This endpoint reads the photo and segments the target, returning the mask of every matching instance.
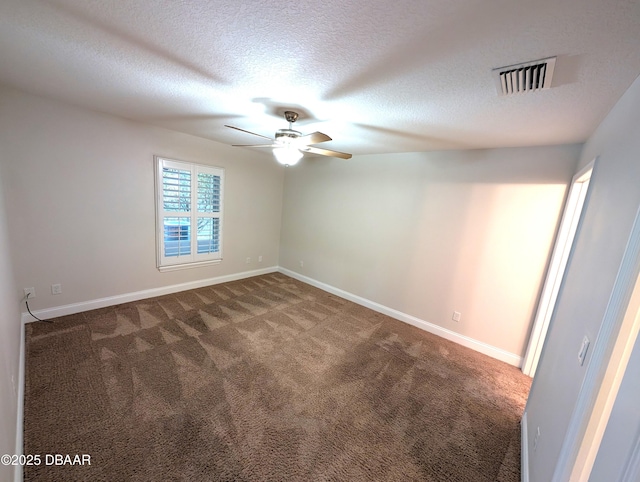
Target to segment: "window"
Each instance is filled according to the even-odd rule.
[[[205,265],[219,262],[221,258],[221,246],[224,169],[156,157],[157,262],[160,271],[165,271]]]

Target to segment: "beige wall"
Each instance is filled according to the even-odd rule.
[[[230,147],[208,140],[96,113],[11,90],[0,91],[0,142],[3,154],[4,184],[17,289],[34,286],[37,294],[31,309],[41,309],[258,269],[277,266],[283,182],[283,169],[268,155]],[[153,158],[155,154],[171,158],[225,167],[225,192],[223,261],[218,265],[160,274],[156,267],[155,236],[154,176]],[[53,283],[62,283],[63,293],[54,297],[49,286]],[[256,261],[259,255],[263,256],[262,264]],[[250,264],[244,263],[247,257],[253,258]]]
[[[286,171],[280,255],[280,265],[303,275],[516,355],[523,356],[542,279],[567,187],[574,173],[581,146],[550,147],[359,156],[350,160],[310,159]],[[455,323],[451,318],[454,310],[462,313],[462,321]]]

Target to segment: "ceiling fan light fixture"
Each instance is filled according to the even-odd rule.
[[[281,164],[285,166],[292,166],[298,163],[298,161],[303,157],[303,153],[300,150],[289,144],[282,147],[276,147],[273,149],[273,153],[277,161]]]
[[[327,135],[318,131],[304,135],[297,131],[292,129],[292,125],[298,117],[298,113],[291,111],[285,111],[285,118],[289,123],[289,128],[276,131],[272,144],[258,144],[242,145],[234,144],[233,147],[272,148],[274,156],[279,163],[285,166],[292,166],[298,163],[305,153],[346,159],[350,159],[352,155],[347,153],[314,147],[312,145],[333,140]],[[263,138],[271,140],[269,137],[259,134],[237,127],[226,125],[227,127]]]

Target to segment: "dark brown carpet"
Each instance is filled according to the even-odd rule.
[[[91,466],[54,466],[43,464],[25,468],[25,480],[158,481],[446,481],[503,482],[520,480],[519,422],[531,381],[520,370],[280,274],[272,274],[59,318],[54,324],[34,323],[27,325],[25,424],[25,454],[90,454]]]

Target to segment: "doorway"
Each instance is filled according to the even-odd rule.
[[[526,353],[524,359],[522,368],[523,374],[533,377],[537,367],[563,277],[584,206],[595,161],[595,159],[578,172],[573,178],[563,213],[543,287]]]

